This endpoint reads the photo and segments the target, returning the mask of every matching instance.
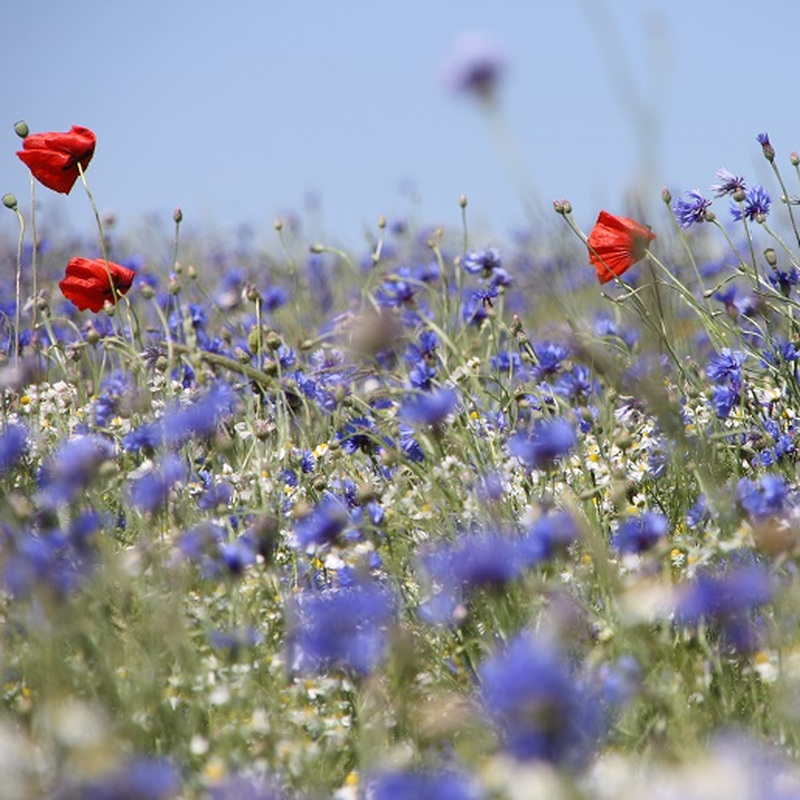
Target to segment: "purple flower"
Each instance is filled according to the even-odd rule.
[[[527,466],[537,469],[547,469],[559,458],[567,454],[576,445],[576,439],[573,427],[564,419],[560,418],[540,419],[535,423],[533,431],[529,433],[521,432],[514,434],[508,441],[509,452]]]
[[[733,384],[724,384],[712,387],[712,394],[711,399],[712,405],[718,418],[723,419],[727,419],[733,409],[738,406],[741,400],[741,394],[739,388]]]
[[[599,704],[587,685],[580,681],[554,642],[543,636],[526,632],[517,636],[506,649],[485,661],[479,670],[481,698],[487,714],[502,738],[504,748],[519,760],[539,760],[566,767],[579,768],[589,759],[603,731],[604,723]]]
[[[307,515],[298,522],[295,528],[295,535],[300,546],[304,548],[314,545],[330,544],[343,532],[349,521],[349,516],[345,504],[334,495],[329,494]]]
[[[767,474],[761,476],[756,483],[747,478],[741,478],[737,484],[736,490],[737,502],[750,518],[757,521],[784,513],[790,506],[790,488],[781,476]]]
[[[455,409],[458,397],[455,391],[450,388],[442,388],[432,392],[416,394],[405,401],[400,409],[400,418],[406,422],[415,425],[440,425]]]
[[[716,382],[729,384],[737,388],[741,388],[743,377],[742,370],[742,366],[745,356],[741,351],[737,351],[724,348],[718,354],[711,358],[706,368],[706,373],[707,377]]]
[[[288,609],[289,630],[287,638],[291,668],[302,673],[324,673],[335,667],[351,670],[360,675],[367,675],[383,660],[386,644],[386,631],[395,614],[393,599],[388,591],[375,582],[364,581],[345,588],[306,591],[294,597]]]
[[[168,455],[148,473],[134,481],[129,488],[129,497],[132,504],[141,511],[154,513],[161,509],[166,503],[170,492],[176,484],[186,479],[187,475],[186,467],[181,459],[173,455]]]
[[[771,197],[761,185],[755,185],[746,191],[743,210],[740,205],[731,205],[731,215],[734,220],[739,221],[744,217],[753,222],[759,216],[766,217],[769,213],[771,202]]]
[[[563,361],[569,357],[569,351],[567,347],[561,344],[546,341],[538,343],[534,343],[533,348],[537,362],[531,369],[534,381],[541,381],[557,373],[561,370]]]
[[[81,492],[85,490],[97,474],[101,465],[114,457],[114,448],[109,440],[99,435],[88,435],[72,438],[62,443],[52,457],[44,463],[39,472],[38,479],[39,485],[43,492],[43,497],[47,502],[56,504],[72,502]]]
[[[764,156],[768,161],[773,162],[775,157],[775,151],[770,141],[768,134],[764,132],[757,134],[756,139],[762,147],[762,151]]]
[[[147,757],[138,757],[130,760],[111,773],[94,779],[80,787],[80,792],[70,796],[81,797],[87,800],[170,800],[177,798],[182,786],[178,770],[165,760]]]
[[[723,183],[712,185],[711,189],[715,196],[719,198],[727,195],[731,195],[738,191],[746,189],[745,185],[744,178],[735,176],[722,167],[717,173],[717,178]]]
[[[496,41],[484,33],[476,32],[468,32],[461,35],[455,42],[442,71],[444,84],[452,91],[474,95],[482,99],[487,99],[491,97],[500,78],[506,67],[505,56]]]
[[[706,211],[711,206],[711,201],[703,197],[698,190],[687,192],[687,199],[678,198],[673,207],[674,213],[679,224],[683,228],[688,228],[696,223],[705,221],[706,217]]]
[[[28,432],[26,427],[20,424],[14,424],[13,423],[5,426],[0,437],[0,477],[7,472],[23,457],[28,450]]]
[[[622,522],[612,538],[612,545],[618,552],[637,554],[644,552],[652,548],[668,534],[668,521],[663,515],[652,512],[646,512],[642,514],[628,517]]]
[[[392,771],[369,779],[367,796],[375,800],[407,800],[412,797],[416,800],[477,800],[480,796],[467,777],[457,772],[425,770],[427,771]]]
[[[502,267],[502,261],[499,251],[495,248],[487,248],[486,250],[480,251],[472,251],[465,254],[461,261],[462,268],[467,272],[474,275],[480,275],[487,278],[496,270]]]
[[[574,520],[567,512],[557,512],[542,516],[529,528],[523,540],[522,547],[527,562],[534,564],[551,560],[567,549],[568,546],[579,538],[579,530]]]
[[[758,620],[755,613],[757,608],[769,602],[772,598],[774,591],[773,581],[766,567],[746,557],[742,559],[734,559],[713,571],[709,570],[698,575],[696,579],[684,587],[679,597],[675,612],[676,621],[682,625],[696,625],[702,618],[713,624],[724,645],[740,653],[751,653],[760,646]]]

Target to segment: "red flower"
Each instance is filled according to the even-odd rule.
[[[131,288],[136,272],[113,262],[106,263],[103,259],[88,259],[77,257],[71,259],[67,265],[65,278],[59,283],[62,294],[80,310],[89,309],[94,312],[101,311],[106,300],[113,304],[116,298],[109,279],[109,272],[117,295],[125,294]]]
[[[51,132],[28,135],[23,141],[23,150],[17,152],[18,157],[29,167],[34,177],[45,186],[57,192],[68,194],[79,176],[78,163],[84,171],[93,157],[96,143],[96,135],[86,127],[72,126],[71,130],[65,133]]]
[[[589,257],[596,270],[598,281],[603,284],[621,275],[635,263],[644,257],[650,242],[656,238],[650,229],[629,218],[615,216],[605,211],[601,211],[594,227],[588,238]]]

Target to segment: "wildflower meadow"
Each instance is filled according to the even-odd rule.
[[[472,228],[468,197],[453,202],[459,225],[437,226],[380,218],[360,251],[307,240],[297,220],[276,220],[269,248],[186,234],[182,212],[145,234],[125,235],[99,213],[90,178],[103,146],[89,127],[41,133],[20,122],[20,152],[0,153],[4,167],[30,170],[31,200],[4,195],[4,212],[16,216],[18,235],[0,241],[3,279],[0,301],[0,687],[0,797],[261,800],[268,798],[510,798],[800,798],[800,499],[798,473],[800,326],[800,157],[753,131],[770,184],[710,164],[705,189],[665,189],[646,215],[635,209],[576,209],[562,199],[509,242]],[[52,224],[37,198],[83,192],[97,236],[77,239]],[[498,65],[489,51],[452,82],[487,103]]]

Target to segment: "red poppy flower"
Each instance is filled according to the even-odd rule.
[[[136,273],[132,270],[112,262],[107,263],[102,259],[88,259],[77,257],[71,259],[67,265],[65,278],[58,285],[65,297],[69,300],[80,310],[89,309],[94,312],[101,311],[106,300],[113,304],[116,298],[109,279],[110,274],[117,295],[125,294],[131,287]]]
[[[650,242],[656,238],[650,229],[629,218],[615,216],[605,211],[601,211],[594,227],[588,238],[589,257],[596,270],[598,281],[603,284],[621,275],[630,267],[644,257]]]
[[[53,132],[32,134],[23,139],[23,150],[17,152],[18,157],[29,167],[34,177],[45,186],[57,192],[68,194],[79,176],[78,163],[84,171],[91,160],[95,150],[96,138],[95,134],[87,128],[73,125],[70,131],[65,133]]]

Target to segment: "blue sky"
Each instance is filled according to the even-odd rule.
[[[247,222],[268,242],[277,216],[299,213],[308,239],[358,246],[365,226],[374,230],[379,215],[434,225],[458,225],[460,194],[467,194],[473,229],[499,241],[526,224],[517,190],[521,178],[529,182],[547,214],[551,199],[569,197],[581,224],[590,225],[601,207],[623,213],[632,187],[637,186],[654,205],[648,214],[657,217],[660,188],[707,190],[720,166],[771,186],[755,135],[768,130],[788,175],[788,151],[800,148],[800,113],[790,90],[796,80],[796,5],[786,0],[763,6],[734,2],[564,0],[546,3],[435,0],[395,3],[228,0],[217,2],[71,0],[63,3],[5,3],[0,13],[0,43],[4,67],[0,118],[0,193],[13,191],[27,208],[29,189],[27,170],[13,155],[19,144],[11,126],[24,117],[32,130],[67,130],[72,123],[91,127],[99,137],[97,151],[87,175],[100,209],[115,212],[123,228],[140,223],[148,212],[168,220],[179,205],[189,227],[223,233]],[[438,73],[456,37],[467,30],[485,31],[503,47],[509,65],[501,94],[507,137],[501,146],[477,104],[444,89]],[[65,218],[77,229],[90,231],[94,221],[79,185],[68,198],[40,190],[44,214]],[[13,216],[0,218],[1,229],[14,230]]]

